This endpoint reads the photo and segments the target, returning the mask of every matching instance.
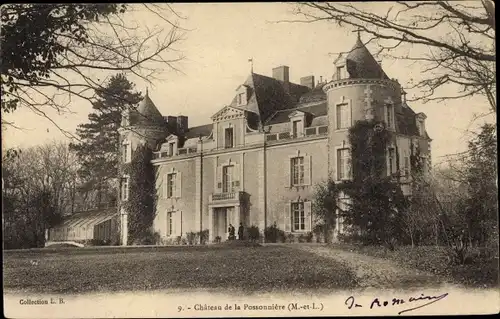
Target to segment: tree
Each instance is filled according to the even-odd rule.
[[[321,226],[315,226],[321,228],[326,243],[329,241],[329,233],[335,229],[337,214],[338,205],[337,204],[339,190],[331,177],[328,180],[322,183],[318,184],[315,188],[313,199],[313,211],[316,221]]]
[[[498,205],[497,164],[497,150],[496,127],[490,124],[485,124],[477,135],[469,141],[469,153],[466,163],[466,177],[467,189],[469,196],[467,214],[467,220],[473,240],[480,245],[485,244],[488,240],[498,241]]]
[[[97,99],[92,104],[93,112],[88,115],[88,123],[80,124],[77,129],[77,134],[79,137],[79,142],[70,144],[70,148],[75,151],[78,157],[80,165],[79,175],[85,182],[84,189],[87,191],[97,191],[97,206],[101,205],[102,195],[112,198],[116,196],[116,180],[118,172],[119,134],[118,130],[121,122],[123,111],[127,109],[132,108],[139,103],[142,98],[140,93],[134,92],[134,85],[128,80],[124,74],[118,74],[110,78],[110,79],[105,89],[96,91]]]
[[[178,19],[184,19],[167,4],[150,4],[136,5],[114,4],[6,4],[1,7],[1,42],[2,54],[1,66],[2,112],[12,112],[19,107],[25,107],[39,115],[47,118],[56,126],[55,121],[47,116],[46,112],[49,107],[61,112],[69,111],[69,106],[73,97],[94,101],[93,92],[105,89],[104,85],[106,72],[129,72],[150,83],[164,71],[164,67],[174,68],[174,64],[182,58],[173,48],[183,38],[179,33]],[[140,28],[129,19],[123,20],[124,15],[140,9],[162,19],[168,27],[160,26],[153,30]],[[2,119],[3,124],[8,124]]]
[[[45,230],[58,224],[64,215],[72,212],[75,206],[74,198],[72,192],[78,182],[76,160],[69,151],[67,145],[60,143],[55,143],[22,150],[21,152],[15,151],[6,152],[2,158],[2,170],[4,181],[3,198],[5,202],[3,207],[4,227],[4,239],[6,248],[20,248],[43,247],[45,239]]]
[[[366,3],[348,3],[308,2],[298,4],[295,13],[305,18],[300,22],[330,21],[342,26],[349,26],[370,36],[366,43],[375,42],[379,49],[378,54],[390,58],[414,61],[422,65],[422,78],[412,83],[409,89],[419,93],[411,100],[432,101],[440,101],[478,95],[484,96],[490,105],[491,111],[496,113],[496,78],[495,63],[496,59],[494,2],[487,0],[473,2],[424,1],[391,3],[388,9],[379,10],[382,4]],[[457,89],[455,93],[450,95],[444,92],[450,85]],[[396,54],[397,51],[406,53]]]
[[[152,237],[152,227],[156,212],[156,203],[157,199],[156,190],[156,170],[151,162],[153,153],[151,149],[146,145],[140,145],[136,149],[130,166],[126,168],[130,177],[129,186],[129,196],[127,202],[123,205],[128,214],[128,221],[129,239],[130,243],[142,243],[147,244],[151,243]]]

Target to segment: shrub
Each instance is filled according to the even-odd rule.
[[[298,242],[301,243],[305,243],[306,241],[306,236],[304,234],[300,234],[298,237]]]
[[[260,232],[258,227],[253,225],[252,226],[248,228],[248,236],[249,240],[255,242],[259,240],[260,236]]]
[[[194,245],[195,244],[197,240],[198,234],[194,232],[188,232],[186,235],[186,239],[188,244],[190,245]]]
[[[313,228],[312,233],[313,231],[317,243],[320,243],[322,238],[324,235],[324,224],[316,224]]]
[[[216,236],[215,238],[215,242],[218,243],[222,242],[221,241],[221,236]]]
[[[181,240],[181,244],[183,245],[187,245],[188,243],[187,239],[184,237],[182,237]]]
[[[311,243],[313,240],[313,234],[312,232],[308,232],[305,236],[306,238],[306,242]]]
[[[286,235],[284,231],[280,230],[279,229],[278,240],[279,242],[284,243],[286,242]]]
[[[284,242],[284,231],[280,230],[277,226],[275,222],[273,225],[266,228],[265,227],[264,234],[265,242],[275,243],[279,241]]]
[[[287,235],[287,241],[288,243],[292,243],[295,242],[295,238],[294,234],[290,233]]]
[[[209,231],[210,230],[206,229],[198,233],[198,235],[200,242],[201,245],[204,245],[208,242],[209,238]]]
[[[178,245],[182,244],[181,243],[182,236],[181,238],[181,236],[177,236],[175,240],[175,244]]]

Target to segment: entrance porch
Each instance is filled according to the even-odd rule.
[[[229,225],[231,224],[235,229],[235,235],[238,240],[238,228],[241,222],[245,226],[243,213],[240,205],[234,205],[236,206],[213,207],[209,207],[209,242],[215,242],[217,237],[220,237],[221,242],[229,240]]]

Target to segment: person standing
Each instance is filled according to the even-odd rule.
[[[235,228],[231,223],[229,226],[229,240],[234,240],[235,238]]]
[[[238,230],[238,238],[239,240],[243,240],[243,235],[244,229],[242,224],[241,222]]]

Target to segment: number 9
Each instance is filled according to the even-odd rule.
[[[179,313],[182,309],[182,306],[178,306],[178,311]]]

